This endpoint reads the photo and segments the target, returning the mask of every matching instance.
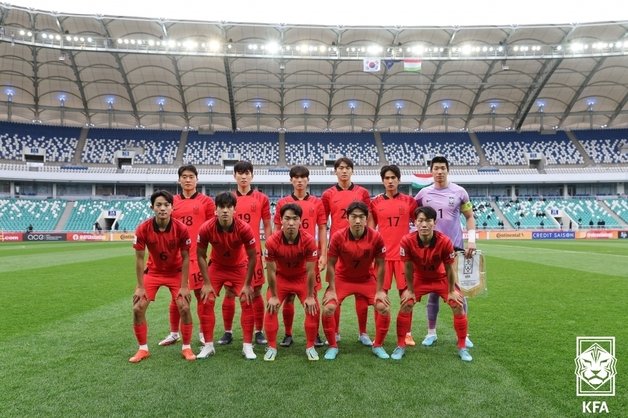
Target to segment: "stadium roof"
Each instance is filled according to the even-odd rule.
[[[222,130],[355,131],[424,131],[494,130],[584,129],[604,127],[628,127],[628,21],[595,23],[471,26],[362,26],[213,22],[151,18],[133,18],[44,12],[0,3],[0,118],[16,121],[107,127],[185,128]]]

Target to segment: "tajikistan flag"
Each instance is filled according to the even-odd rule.
[[[431,173],[423,174],[425,173],[414,173],[412,179],[412,187],[419,190],[432,184],[433,182],[433,177]]]

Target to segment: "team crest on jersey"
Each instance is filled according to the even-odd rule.
[[[449,196],[449,205],[450,207],[454,207],[455,205],[455,200],[454,196]]]
[[[194,206],[193,209],[193,213],[194,215],[198,215],[200,212],[200,207],[198,206]]]
[[[250,207],[250,211],[252,212],[256,212],[257,210],[257,205],[254,203],[252,203]]]
[[[176,248],[176,242],[173,240],[169,240],[167,243],[167,248],[170,250],[172,250]]]

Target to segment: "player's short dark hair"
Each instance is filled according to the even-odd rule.
[[[349,168],[354,169],[354,164],[352,160],[350,158],[346,157],[341,157],[337,159],[334,164],[334,170],[335,170],[341,165],[339,164],[345,163]]]
[[[181,166],[178,170],[178,178],[179,176],[180,178],[184,171],[189,171],[193,173],[196,177],[198,177],[198,173],[197,169],[194,165],[188,164],[190,165],[185,165]]]
[[[291,210],[300,218],[302,217],[302,209],[298,204],[294,203],[289,203],[281,207],[280,212],[280,216],[283,217],[286,211]]]
[[[381,168],[380,172],[380,176],[383,181],[385,176],[385,175],[387,171],[392,171],[398,179],[401,179],[401,173],[399,168],[397,165],[391,164],[393,165],[386,165]]]
[[[231,192],[222,192],[217,194],[215,198],[215,204],[217,208],[231,207],[235,208],[237,203],[237,199],[235,195]]]
[[[432,170],[434,164],[437,163],[444,163],[446,166],[448,172],[449,170],[449,163],[446,157],[442,156],[434,156],[430,162],[430,170]]]
[[[291,168],[289,173],[290,177],[291,178],[298,177],[302,177],[309,178],[310,173],[308,168],[302,165],[296,165]]]
[[[253,174],[253,164],[247,161],[238,161],[234,166],[234,173],[238,173],[243,174],[241,173],[246,173],[247,171]]]
[[[354,201],[348,205],[346,212],[346,216],[349,217],[350,214],[355,210],[359,210],[363,212],[367,217],[369,212],[368,206],[363,202],[361,201]]]
[[[164,197],[168,203],[173,204],[173,195],[169,192],[165,190],[158,190],[153,193],[150,198],[151,203],[151,207],[153,207],[156,199],[159,197]]]
[[[433,208],[429,206],[422,206],[415,209],[414,214],[414,218],[415,220],[418,216],[418,215],[422,213],[428,220],[431,219],[436,220],[437,216],[436,210]]]

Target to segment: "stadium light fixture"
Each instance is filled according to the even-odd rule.
[[[7,97],[7,101],[10,102],[12,102],[15,94],[15,90],[8,88],[4,90]]]

